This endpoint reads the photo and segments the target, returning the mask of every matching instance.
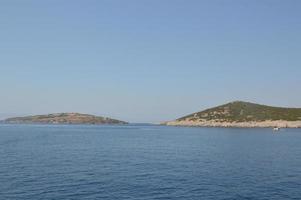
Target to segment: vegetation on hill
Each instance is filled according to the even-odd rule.
[[[126,124],[127,122],[122,121],[114,119],[103,117],[85,114],[75,113],[57,113],[59,114],[38,115],[34,116],[20,117],[6,119],[5,122],[10,123],[36,123],[55,124]]]
[[[244,122],[257,121],[257,122],[270,120],[275,121],[275,120],[296,121],[301,121],[301,108],[289,108],[275,107],[239,101],[235,101],[230,103],[209,109],[186,116],[179,119],[176,121],[181,121],[188,120],[192,121],[207,120],[216,120],[226,122]]]

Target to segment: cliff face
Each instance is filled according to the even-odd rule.
[[[36,123],[55,124],[127,124],[127,122],[122,121],[114,119],[103,117],[85,114],[75,113],[57,113],[59,114],[38,115],[34,116],[20,117],[6,119],[4,122],[9,123]]]
[[[268,106],[245,102],[240,101],[236,101],[220,106],[209,109],[186,116],[170,122],[165,123],[166,125],[189,126],[197,126],[230,127],[292,127],[297,128],[301,127],[301,108],[284,108]]]

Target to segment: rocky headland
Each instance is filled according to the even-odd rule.
[[[213,127],[238,127],[253,128],[260,127],[262,128],[267,127],[290,128],[301,128],[301,108],[289,108],[275,107],[240,101],[236,101],[230,103],[209,109],[191,114],[173,121],[165,122],[163,124],[171,126],[190,126]]]

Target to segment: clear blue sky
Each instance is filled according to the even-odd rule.
[[[133,122],[157,122],[172,119],[219,104],[234,100],[243,100],[279,106],[301,107],[301,0],[231,0],[227,1],[221,0],[108,0],[34,0],[1,0],[0,5],[0,117],[58,112],[79,112],[103,115]]]

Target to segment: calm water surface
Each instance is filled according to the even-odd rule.
[[[211,128],[184,128],[153,126],[59,126],[35,125],[0,125],[0,199],[6,200],[15,199],[27,200],[46,199],[70,199],[79,200],[90,199],[131,200],[170,199],[176,200],[225,199],[251,199],[258,200],[301,199],[301,130],[295,129],[281,130],[279,134],[275,134],[269,129],[233,129]]]

